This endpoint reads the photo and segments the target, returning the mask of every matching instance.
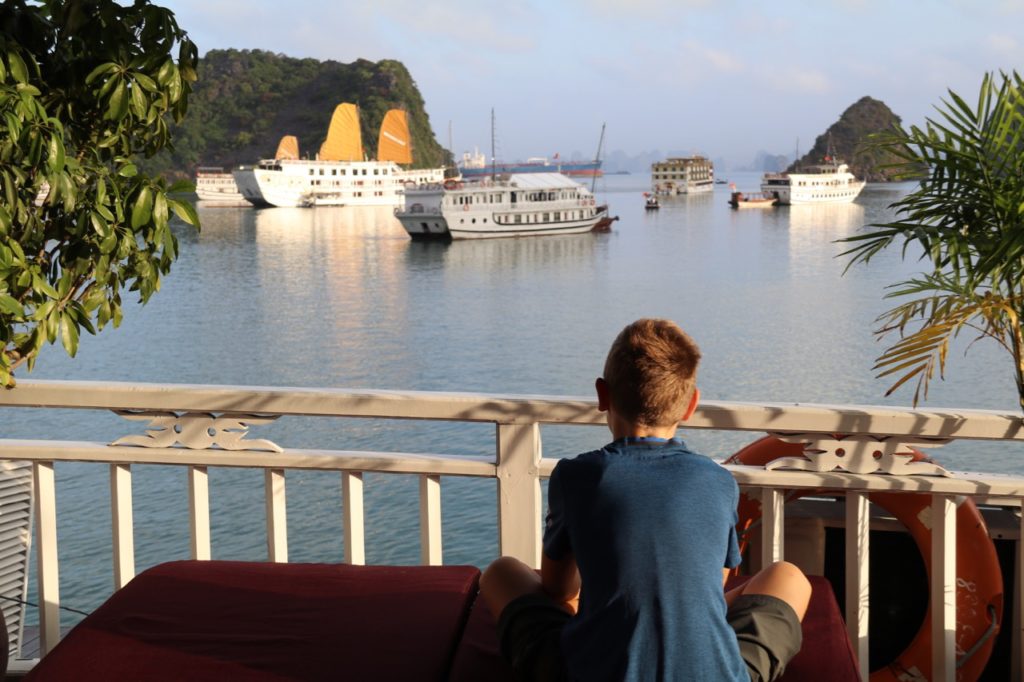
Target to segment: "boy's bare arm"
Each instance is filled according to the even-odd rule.
[[[570,554],[559,560],[550,559],[546,554],[542,554],[542,558],[540,574],[542,587],[547,594],[557,601],[564,604],[572,613],[576,612],[581,583],[577,566],[574,555]]]

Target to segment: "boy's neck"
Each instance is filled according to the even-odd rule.
[[[676,436],[678,425],[674,425],[661,427],[642,425],[616,420],[609,420],[609,427],[615,440],[619,440],[625,438],[656,438],[669,440]]]

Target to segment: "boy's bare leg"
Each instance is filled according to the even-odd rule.
[[[530,593],[546,594],[538,572],[517,559],[507,556],[503,556],[493,562],[483,573],[480,580],[480,594],[496,619],[508,604],[519,597]],[[571,614],[575,614],[578,608],[579,591],[564,601],[553,598],[553,601]]]
[[[503,556],[491,563],[480,577],[480,594],[496,619],[509,603],[526,594],[543,592],[540,578],[536,571],[517,559],[509,556]]]
[[[806,612],[811,594],[811,585],[801,570],[789,562],[779,561],[761,570],[743,585],[727,592],[725,596],[727,604],[731,604],[735,598],[742,594],[764,594],[776,597],[788,603],[793,609],[798,617],[802,621]]]

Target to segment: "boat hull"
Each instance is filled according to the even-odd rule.
[[[391,162],[334,162],[291,160],[261,163],[258,167],[243,168],[234,170],[235,182],[245,199],[256,206],[277,207],[352,206],[383,206],[398,207],[403,204],[406,185],[442,181],[444,169],[403,170]]]
[[[494,166],[470,167],[461,166],[459,170],[464,179],[482,178],[497,174],[550,173],[555,172],[572,177],[602,177],[601,161],[592,162],[548,163],[499,163]]]

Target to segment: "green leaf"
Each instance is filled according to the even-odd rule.
[[[101,214],[97,211],[92,211],[90,215],[90,221],[93,229],[101,238],[105,238],[110,232],[110,226]]]
[[[139,72],[133,73],[133,78],[146,90],[150,92],[157,92],[159,88],[158,84],[146,74]]]
[[[128,92],[123,80],[115,86],[109,99],[108,110],[106,118],[116,121],[122,120],[127,112],[128,106]]]
[[[14,298],[7,294],[0,294],[0,310],[16,317],[21,318],[25,317],[25,311],[21,304]]]
[[[134,84],[130,91],[131,95],[131,109],[135,116],[141,119],[146,117],[148,105],[143,89],[136,84]]]
[[[91,83],[100,76],[109,72],[117,69],[117,65],[109,62],[96,66],[86,77],[85,81],[86,85]]]
[[[131,218],[131,224],[133,229],[138,229],[149,222],[152,214],[153,204],[153,194],[150,187],[142,187],[136,199],[132,209]]]
[[[48,169],[50,173],[55,173],[63,169],[65,164],[65,151],[63,141],[55,134],[51,135],[48,150]]]
[[[118,174],[122,177],[128,178],[136,176],[138,174],[138,170],[136,166],[132,163],[128,163],[119,168]]]
[[[66,314],[60,315],[60,331],[62,344],[65,350],[70,357],[74,358],[77,352],[79,341],[79,332],[78,325]]]
[[[173,199],[168,199],[168,204],[176,215],[182,220],[188,224],[198,228],[200,225],[199,217],[191,203],[184,201]]]
[[[9,51],[7,55],[9,67],[12,75],[18,83],[27,83],[29,79],[28,70],[25,63],[19,54],[14,51]]]
[[[33,288],[36,290],[41,292],[51,299],[58,299],[59,295],[55,288],[44,278],[33,274],[32,279]]]
[[[164,192],[158,191],[155,195],[153,207],[153,219],[155,226],[159,229],[166,229],[169,215],[167,198]]]

